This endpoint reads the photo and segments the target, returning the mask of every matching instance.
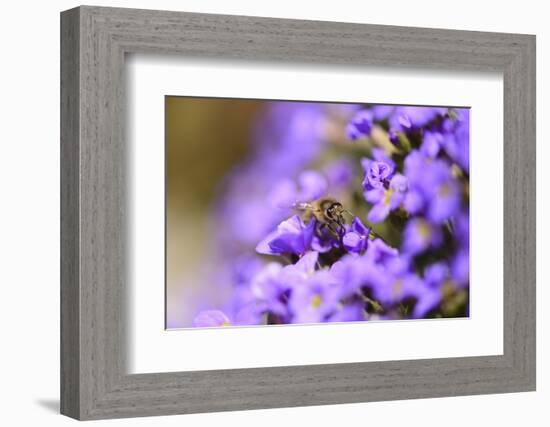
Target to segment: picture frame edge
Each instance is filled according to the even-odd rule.
[[[108,179],[100,174],[105,173],[115,182],[117,196],[124,195],[125,171],[111,172],[115,163],[124,164],[123,129],[115,126],[97,131],[99,122],[110,116],[98,106],[105,105],[118,115],[124,112],[122,101],[106,96],[105,81],[116,95],[123,95],[123,56],[140,45],[131,38],[145,39],[152,29],[140,33],[139,27],[145,21],[154,27],[154,16],[188,19],[206,19],[210,22],[220,16],[225,24],[243,17],[218,15],[82,6],[61,13],[61,367],[61,413],[77,419],[96,419],[273,407],[344,403],[362,400],[366,393],[335,381],[333,386],[339,390],[330,398],[322,396],[322,391],[303,388],[309,398],[295,399],[296,405],[280,405],[265,394],[254,402],[244,391],[240,401],[233,396],[226,405],[200,400],[183,388],[163,383],[164,391],[155,388],[154,382],[165,374],[127,375],[124,371],[125,359],[121,352],[125,341],[124,308],[124,278],[117,275],[118,267],[109,268],[108,277],[96,270],[102,259],[100,246],[92,247],[88,239],[95,233],[104,236],[114,230],[113,240],[124,236],[125,207],[118,206],[113,197],[98,197]],[[360,364],[366,366],[390,366],[394,375],[400,366],[423,366],[427,363],[447,367],[439,372],[452,372],[451,364],[478,361],[484,365],[479,372],[498,376],[498,383],[480,382],[455,390],[455,395],[495,392],[529,391],[536,389],[535,294],[535,169],[535,77],[536,36],[507,34],[506,40],[496,47],[500,54],[493,57],[505,75],[505,154],[510,170],[516,170],[522,166],[530,167],[524,175],[513,174],[505,179],[505,201],[514,215],[505,216],[505,227],[519,235],[505,254],[516,258],[509,266],[514,282],[505,282],[505,356],[486,356],[483,363],[478,358],[429,359],[424,361],[372,362]],[[238,374],[225,371],[205,371],[188,374],[174,374],[175,378],[191,378],[199,383],[201,375],[207,378],[232,378]],[[427,397],[437,389],[420,381],[420,388],[408,394],[392,389],[396,399]],[[477,39],[489,38],[492,45],[501,34],[434,29],[437,34],[454,34],[458,40],[461,34],[474,34]],[[328,28],[352,26],[384,32],[384,27],[319,21],[301,21]],[[118,242],[112,250],[116,256],[107,262],[118,262],[124,268],[125,243]],[[237,370],[247,377],[262,370],[284,372],[284,367]],[[244,17],[253,27],[255,18],[263,24],[293,20]],[[301,370],[309,375],[321,375],[318,367],[309,370],[305,367],[293,367],[288,372]],[[113,158],[107,161],[105,154],[113,148],[106,144],[106,139],[115,145]],[[170,406],[178,396],[189,401]],[[93,147],[101,138],[96,132],[104,132],[101,147]],[[422,35],[423,29],[399,27]],[[521,139],[527,148],[523,153],[517,146]],[[531,312],[519,303],[519,299],[533,307]],[[507,123],[506,117],[514,113],[518,118]],[[512,203],[510,195],[521,198],[520,203]],[[525,223],[517,220],[520,213],[526,214]],[[108,279],[112,286],[107,290],[105,283],[98,279]],[[132,27],[133,17],[140,15],[139,22]],[[330,367],[331,375],[337,375],[338,367]],[[115,332],[112,338],[106,334],[106,328]],[[318,383],[326,387],[329,377]],[[267,379],[253,378],[246,381],[267,381]],[[145,46],[145,51],[155,51],[149,46]],[[531,258],[521,260],[521,253]],[[114,213],[111,219],[104,212]],[[383,400],[392,400],[383,393]]]

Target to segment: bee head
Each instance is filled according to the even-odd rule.
[[[326,212],[326,216],[331,219],[334,220],[338,219],[341,214],[343,210],[343,208],[342,204],[338,202],[334,202],[327,208]]]

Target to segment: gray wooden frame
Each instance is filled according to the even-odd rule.
[[[526,391],[535,390],[535,36],[475,32],[156,11],[92,7],[84,6],[61,13],[61,413],[79,419],[92,419],[299,406],[475,394]],[[206,371],[128,375],[125,369],[126,219],[125,111],[124,57],[133,52],[165,53],[207,57],[255,59],[354,66],[359,65],[412,66],[456,70],[488,70],[504,73],[504,355],[494,356]]]

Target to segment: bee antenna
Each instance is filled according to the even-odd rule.
[[[349,216],[354,217],[356,216],[353,214],[353,213],[346,209],[343,209],[343,212],[347,213]]]

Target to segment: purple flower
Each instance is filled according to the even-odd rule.
[[[408,181],[406,177],[400,174],[395,174],[391,180],[387,189],[382,188],[378,188],[367,191],[364,194],[367,201],[374,205],[368,215],[368,220],[374,223],[378,223],[384,220],[392,210],[399,208],[404,201],[407,193],[408,185]]]
[[[367,227],[362,223],[358,217],[354,217],[349,231],[344,235],[342,240],[345,248],[348,252],[360,253],[366,250],[368,245],[368,240],[370,233],[371,229]]]
[[[261,323],[263,314],[266,309],[266,304],[258,299],[251,288],[251,283],[255,276],[260,274],[261,269],[256,272],[254,277],[251,277],[247,283],[242,283],[236,284],[233,290],[232,298],[227,309],[227,311],[232,314],[229,316],[233,325],[253,325]]]
[[[366,158],[361,158],[361,164],[365,172],[365,177],[363,181],[363,187],[365,191],[376,189],[384,188],[393,176],[395,168],[394,162],[385,154],[383,150],[373,148],[372,153],[374,160]]]
[[[456,109],[453,110],[455,117],[454,119],[448,118],[444,123],[445,129],[444,138],[442,144],[447,154],[464,170],[468,172],[469,170],[469,145],[470,118],[469,109]]]
[[[464,288],[469,284],[469,253],[468,249],[462,249],[457,253],[452,261],[451,268],[451,272],[454,283],[459,287]]]
[[[390,118],[390,128],[393,130],[406,132],[406,131],[423,127],[432,121],[438,116],[442,116],[447,112],[447,108],[432,107],[404,106],[402,107],[396,107],[396,108]]]
[[[424,133],[422,145],[419,150],[428,157],[433,158],[437,157],[441,148],[444,138],[442,134],[438,132],[427,131]]]
[[[207,265],[216,265],[216,271],[207,279],[218,284],[212,306],[220,309],[201,311],[192,323],[199,327],[284,323],[336,322],[425,317],[441,304],[444,290],[452,284],[456,291],[469,287],[469,223],[466,186],[469,164],[469,110],[428,107],[333,105],[282,102],[272,104],[267,115],[255,128],[252,150],[248,161],[235,168],[225,179],[213,219],[216,224],[223,218],[225,226],[217,232],[211,246],[216,258]],[[367,211],[367,224],[384,222],[394,210],[400,210],[380,227],[380,233],[400,247],[396,249],[378,237],[371,240],[371,230],[356,216],[349,225],[344,225],[345,233],[337,238],[313,217],[307,222],[290,209],[297,203],[311,201],[327,195],[341,201],[347,209],[357,212]],[[341,121],[351,117],[346,129],[348,139],[370,139],[374,125],[388,130],[388,136],[395,147],[388,146],[387,152],[377,146],[377,140],[367,140],[354,147],[337,145],[341,138]],[[439,260],[435,263],[419,255],[443,245],[445,235],[445,250],[437,253]],[[369,158],[360,159],[364,175],[360,177],[356,157],[363,149],[370,150]],[[253,254],[254,245],[258,254],[286,256],[276,263]],[[356,194],[361,180],[365,200],[358,200]],[[408,216],[403,230],[396,219]],[[325,156],[325,146],[333,142],[335,147]]]
[[[424,272],[424,277],[425,283],[429,286],[433,288],[438,288],[447,280],[449,272],[448,266],[443,262],[438,262],[428,266]]]
[[[404,207],[410,214],[417,214],[424,210],[428,219],[436,224],[440,224],[458,213],[461,203],[460,187],[456,179],[452,174],[450,165],[441,159],[433,159],[414,149],[405,160],[405,173],[409,183],[409,192],[404,200]]]
[[[315,221],[311,221],[306,225],[298,215],[295,215],[278,225],[276,230],[266,236],[256,247],[256,251],[261,254],[272,255],[279,255],[287,253],[301,255],[305,253],[311,246],[315,228]]]
[[[383,162],[374,161],[370,162],[368,170],[366,172],[365,179],[362,186],[366,189],[383,188],[385,183],[389,178],[393,172],[393,169],[387,163]]]
[[[407,114],[403,113],[404,114],[398,114],[396,117],[397,122],[402,129],[408,129],[412,128],[413,123],[410,118]]]
[[[273,262],[268,264],[252,279],[250,286],[251,291],[256,300],[261,311],[268,311],[276,314],[280,316],[284,316],[288,315],[286,304],[281,300],[281,296],[289,289],[289,284],[282,280],[281,275],[283,268],[281,264]]]
[[[414,274],[410,273],[404,273],[406,274],[396,275],[386,274],[383,279],[371,282],[371,287],[374,299],[379,302],[385,307],[389,307],[397,303],[406,297],[414,295],[416,288],[421,286],[419,277]]]
[[[343,297],[347,297],[361,293],[362,287],[368,287],[372,289],[386,286],[393,274],[400,273],[408,269],[408,263],[402,268],[396,268],[399,264],[395,261],[400,257],[396,249],[389,246],[380,239],[371,240],[366,251],[363,255],[346,255],[332,265],[330,271],[333,277],[338,281]]]
[[[412,255],[416,255],[427,250],[428,249],[437,247],[442,243],[442,238],[440,230],[419,216],[408,221],[404,230],[402,248],[403,252]]]
[[[257,325],[261,324],[264,311],[264,306],[255,302],[251,302],[241,306],[236,312],[233,317],[235,325],[240,326],[253,325]]]
[[[343,305],[341,304],[337,305],[336,310],[328,317],[327,322],[351,322],[362,321],[366,320],[363,304],[359,303],[351,303]]]
[[[349,124],[347,125],[346,130],[347,137],[351,140],[354,141],[362,137],[366,137],[370,135],[372,129],[373,123],[373,113],[369,110],[359,110],[355,115]]]
[[[376,238],[370,242],[366,252],[364,258],[366,262],[382,266],[396,269],[398,268],[398,264],[391,264],[398,259],[399,253],[397,249],[390,246],[380,238]],[[403,261],[408,262],[408,259],[404,258],[403,257]],[[405,266],[405,270],[407,266],[408,268],[408,263]],[[393,265],[393,268],[388,266]],[[400,268],[401,270],[404,268]]]
[[[341,292],[336,279],[326,270],[319,270],[304,283],[294,287],[291,293],[289,303],[290,308],[293,314],[292,323],[316,323],[325,321],[326,317],[337,310]]]
[[[469,211],[463,211],[458,214],[455,219],[454,224],[454,228],[455,230],[454,235],[462,249],[469,250],[470,235],[469,234],[470,230],[469,229]]]
[[[395,174],[391,180],[389,186],[390,190],[393,191],[393,194],[398,195],[400,204],[403,201],[404,195],[408,189],[408,179],[404,176],[400,174]]]
[[[378,121],[383,120],[389,116],[393,113],[396,107],[392,105],[374,105],[371,107],[371,111],[373,115],[373,118]]]
[[[305,254],[294,264],[288,265],[283,268],[280,273],[280,279],[289,290],[300,285],[311,276],[315,273],[318,262],[318,252],[314,251],[310,251]]]
[[[416,301],[411,317],[418,319],[426,317],[427,314],[434,309],[440,304],[442,295],[438,289],[433,289],[423,285],[417,289],[414,296]]]
[[[423,209],[425,204],[424,197],[421,191],[417,188],[413,187],[408,189],[410,190],[406,193],[403,204],[404,209],[409,213],[414,215],[420,213]]]
[[[435,223],[441,223],[455,215],[460,207],[460,189],[456,181],[452,179],[446,179],[437,183],[432,194],[432,197],[428,206],[427,215],[429,219]]]
[[[381,303],[384,307],[389,308],[397,305],[401,302],[407,299],[414,299],[414,306],[412,312],[406,315],[407,317],[418,318],[422,318],[440,303],[441,299],[441,294],[438,289],[434,289],[429,286],[419,277],[415,274],[407,270],[399,270],[395,272],[388,270],[383,278],[373,283],[371,286],[375,300]]]
[[[372,267],[371,263],[365,261],[364,256],[357,256],[349,254],[344,256],[330,267],[330,272],[332,276],[337,282],[341,290],[342,296],[348,296],[359,292],[362,285],[366,282],[367,278],[372,276]]]
[[[274,262],[266,264],[264,268],[252,279],[250,286],[251,292],[254,297],[254,305],[247,302],[246,306],[249,310],[249,315],[253,316],[257,316],[263,312],[268,312],[273,313],[283,319],[288,317],[288,308],[286,300],[294,288],[301,286],[314,274],[317,263],[318,254],[315,252],[308,252],[296,263],[284,267],[280,264]]]
[[[193,320],[193,327],[213,327],[228,326],[232,324],[226,314],[219,310],[204,310],[199,313]]]

